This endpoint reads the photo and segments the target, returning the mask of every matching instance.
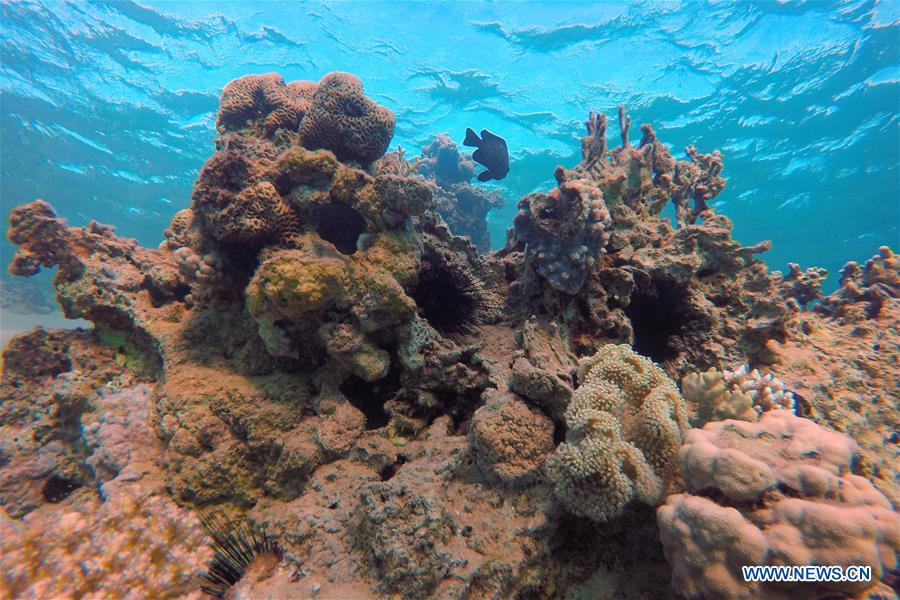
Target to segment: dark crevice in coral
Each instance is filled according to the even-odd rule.
[[[451,419],[448,429],[449,435],[465,435],[468,430],[469,423],[473,414],[481,402],[481,390],[468,390],[463,394],[447,391],[440,391],[436,393],[442,408],[442,414],[450,415]],[[434,420],[439,415],[435,415],[430,421]]]
[[[51,503],[58,503],[68,497],[72,492],[81,487],[80,483],[60,476],[54,475],[47,480],[43,488],[43,497],[46,502]]]
[[[185,284],[179,284],[170,292],[166,292],[160,289],[154,284],[148,275],[143,282],[143,286],[148,292],[150,296],[152,307],[158,308],[169,302],[174,301],[183,302],[191,290],[189,285]]]
[[[650,358],[655,362],[662,363],[677,357],[678,351],[672,343],[672,337],[683,333],[684,327],[691,321],[691,312],[687,302],[686,291],[675,282],[663,279],[655,280],[650,290],[634,293],[629,304],[624,310],[631,323],[634,334],[634,348],[637,353]]]
[[[564,423],[560,422],[554,422],[554,428],[553,437],[554,445],[558,445],[565,441],[566,433],[566,427]]]
[[[407,457],[403,454],[398,454],[393,462],[388,463],[381,468],[380,473],[381,480],[384,481],[390,480],[397,472],[401,466],[407,462]]]
[[[360,213],[344,202],[336,201],[329,201],[318,208],[315,213],[316,231],[320,237],[332,243],[339,252],[348,255],[354,254],[357,250],[357,239],[367,230],[367,223]]]
[[[340,386],[340,390],[352,405],[364,413],[366,420],[366,430],[378,429],[387,425],[390,418],[384,408],[384,404],[395,396],[400,387],[399,379],[400,373],[399,369],[392,368],[385,377],[375,382],[368,382],[356,376],[351,376]]]

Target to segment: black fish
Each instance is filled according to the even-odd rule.
[[[481,130],[481,139],[471,128],[467,128],[464,145],[477,147],[472,156],[474,160],[488,169],[480,173],[477,178],[482,182],[492,179],[502,180],[509,172],[509,156],[506,141],[502,138],[485,129]]]

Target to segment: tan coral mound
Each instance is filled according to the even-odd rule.
[[[364,96],[361,80],[349,73],[334,72],[322,77],[312,99],[310,108],[303,120],[300,131],[304,146],[311,148],[328,148],[342,161],[354,161],[367,165],[383,155],[393,135],[395,122],[394,114],[387,108],[379,106]]]
[[[607,345],[592,357],[582,360],[579,367],[580,387],[576,390],[565,414],[567,428],[566,439],[548,459],[544,467],[559,499],[570,512],[602,522],[615,518],[634,499],[654,506],[663,498],[675,468],[675,457],[688,423],[684,402],[674,384],[659,367],[624,345]]]
[[[485,404],[474,413],[469,433],[469,439],[476,461],[486,472],[495,474],[502,481],[508,483],[529,483],[537,476],[544,459],[553,449],[553,422],[541,413],[511,394],[502,396]]]
[[[860,593],[896,566],[896,553],[900,548],[900,523],[888,500],[865,479],[850,472],[857,444],[841,434],[830,432],[783,409],[764,413],[758,423],[735,421],[714,422],[688,432],[678,462],[688,493],[671,495],[657,513],[665,554],[671,565],[674,590],[690,598],[818,598],[828,593]],[[795,583],[763,584],[743,581],[742,565],[806,565],[871,566],[873,581],[862,582]]]

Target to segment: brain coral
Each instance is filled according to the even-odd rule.
[[[688,598],[817,598],[836,593],[856,594],[865,590],[896,565],[896,553],[900,546],[898,519],[888,500],[867,480],[850,472],[857,445],[848,437],[824,429],[783,409],[763,413],[758,423],[738,421],[713,422],[700,429],[689,430],[679,456],[679,466],[688,493],[670,496],[657,513],[664,550],[672,568],[674,589]],[[744,582],[741,567],[745,565],[871,565],[872,582],[844,582],[757,584]]]
[[[654,506],[662,499],[674,470],[676,454],[688,425],[685,404],[674,383],[651,361],[636,354],[627,345],[606,345],[593,356],[582,360],[579,365],[579,385],[564,415],[567,427],[566,439],[548,459],[545,466],[548,477],[553,483],[557,497],[572,513],[604,522],[616,517],[634,498]]]
[[[217,128],[221,133],[243,129],[249,125],[261,125],[264,134],[269,136],[281,128],[297,131],[304,114],[308,109],[316,87],[315,82],[297,81],[286,85],[281,76],[275,73],[260,75],[249,75],[233,80],[224,88],[220,100],[220,108],[217,120]]]
[[[393,135],[395,122],[395,116],[389,109],[379,106],[365,96],[360,80],[352,74],[339,72],[325,74],[312,98],[311,105],[300,126],[300,132],[304,146],[311,149],[324,148],[332,151],[341,161],[355,161],[367,166],[384,154]]]

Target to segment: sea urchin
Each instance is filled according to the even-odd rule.
[[[220,513],[211,513],[206,515],[200,515],[200,521],[203,528],[213,539],[211,546],[214,552],[214,556],[207,565],[207,570],[202,576],[204,583],[201,587],[204,592],[218,598],[222,598],[230,587],[239,581],[250,565],[260,556],[278,556],[279,552],[278,545],[262,531],[245,519],[233,521]]]
[[[432,327],[443,335],[452,336],[469,335],[487,319],[493,304],[491,291],[468,265],[455,259],[448,259],[433,251],[427,251],[423,257],[418,280],[411,294],[419,309],[420,315],[427,320]]]

